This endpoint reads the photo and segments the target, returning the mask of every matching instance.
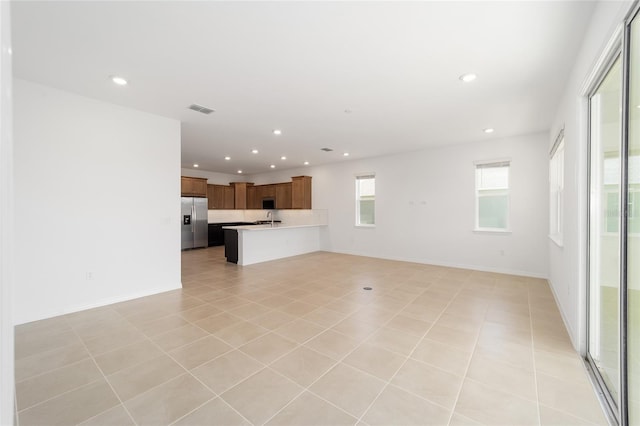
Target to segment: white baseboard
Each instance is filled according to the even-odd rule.
[[[345,254],[382,259],[399,261],[438,266],[449,267],[454,268],[471,270],[485,272],[489,272],[528,277],[533,278],[548,279],[547,274],[544,274],[535,272],[501,268],[478,265],[472,265],[452,262],[448,262],[429,259],[388,256],[383,256],[358,252],[335,250],[324,250],[333,253]]]
[[[182,288],[182,282],[177,286],[157,287],[146,291],[109,298],[99,300],[93,303],[82,305],[73,306],[42,313],[36,317],[32,318],[28,318],[16,319],[14,325],[18,325],[50,318],[100,307],[112,304],[135,299]]]
[[[556,293],[555,288],[550,279],[547,279],[550,288],[555,302],[565,327],[569,335],[572,345],[577,352],[580,353],[579,344],[577,337],[575,335],[575,331],[570,325],[570,323],[567,318],[564,311],[563,312],[562,306],[559,302],[559,299]]]

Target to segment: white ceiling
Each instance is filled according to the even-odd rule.
[[[314,165],[345,160],[341,153],[349,151],[349,159],[376,156],[433,146],[490,139],[548,130],[595,3],[591,1],[353,2],[239,2],[183,1],[101,2],[38,2],[24,1],[12,3],[14,76],[182,121],[182,166],[190,168],[195,161],[205,170],[233,173],[242,168],[248,174],[268,171],[271,163],[279,169],[300,167],[304,160]],[[203,115],[186,108],[194,102],[216,110],[212,115]],[[109,79],[109,75],[121,75],[129,80],[128,86],[117,87]],[[479,76],[474,83],[462,83],[457,77],[471,71]],[[487,126],[497,129],[490,136],[481,131]],[[281,137],[271,134],[274,128],[283,129]],[[334,153],[321,152],[322,147],[334,148]]]

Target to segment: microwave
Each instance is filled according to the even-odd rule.
[[[275,209],[275,200],[272,198],[266,198],[262,200],[262,209],[272,210]]]

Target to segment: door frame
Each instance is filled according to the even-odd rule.
[[[583,205],[585,209],[584,240],[581,244],[583,262],[579,272],[584,275],[583,286],[584,296],[581,301],[584,311],[581,334],[583,344],[580,348],[581,355],[585,358],[588,369],[598,389],[599,396],[611,420],[620,425],[625,426],[629,424],[628,409],[628,388],[627,335],[628,313],[627,253],[628,187],[628,145],[629,117],[630,39],[631,25],[634,19],[640,19],[640,3],[636,2],[616,30],[604,49],[582,87],[580,113],[586,126],[586,161],[582,164],[586,164],[584,186],[580,192],[585,197]],[[619,232],[620,236],[619,249],[620,254],[619,267],[619,365],[618,369],[619,391],[619,405],[614,402],[589,352],[590,294],[590,263],[591,185],[591,161],[592,155],[590,99],[618,57],[621,59],[622,84],[621,91],[620,167]]]

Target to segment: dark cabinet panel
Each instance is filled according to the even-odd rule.
[[[208,247],[215,246],[219,246],[224,245],[224,233],[222,227],[224,226],[221,224],[208,224]]]
[[[236,263],[237,265],[238,259],[238,234],[237,230],[224,229],[225,251],[225,255],[227,262]]]

